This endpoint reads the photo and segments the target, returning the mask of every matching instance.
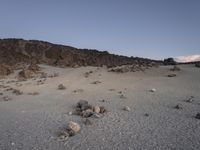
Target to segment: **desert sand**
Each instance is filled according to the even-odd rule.
[[[195,115],[200,112],[200,70],[192,65],[180,65],[181,71],[175,72],[177,77],[167,77],[168,74],[175,73],[170,70],[171,66],[162,66],[138,72],[120,73],[108,72],[106,68],[100,67],[61,68],[44,65],[40,65],[43,72],[50,74],[55,72],[60,74],[58,77],[44,79],[34,78],[23,81],[17,83],[16,75],[19,70],[3,79],[0,79],[0,93],[4,94],[0,96],[0,150],[96,150],[108,150],[106,149],[118,150],[199,150],[200,146],[200,120],[195,118]],[[79,100],[86,100],[93,105],[105,106],[108,111],[102,118],[90,118],[92,125],[84,125],[85,118],[76,115],[70,114],[74,109],[74,107]],[[69,121],[77,122],[81,127],[80,132],[66,140],[59,140],[58,133],[64,129]],[[11,88],[19,89],[23,94],[17,95],[8,90]],[[62,84],[67,88],[63,90],[58,90],[58,84]],[[84,76],[85,72],[94,71],[87,77]],[[131,111],[123,111],[124,106],[128,106]],[[173,108],[178,104],[183,108],[177,109]],[[8,96],[10,99],[5,101],[4,96]],[[43,84],[38,84],[38,80],[42,80]],[[185,102],[192,97],[193,101]],[[29,95],[34,92],[38,92],[38,94]],[[97,84],[91,84],[96,81]],[[152,93],[151,89],[155,89]]]

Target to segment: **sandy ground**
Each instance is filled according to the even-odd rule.
[[[42,64],[43,71],[49,73],[58,72],[60,77],[49,78],[41,85],[37,85],[39,78],[21,82],[22,86],[18,87],[15,82],[7,82],[15,79],[13,74],[6,79],[0,79],[0,85],[5,85],[22,90],[24,94],[17,96],[1,87],[0,92],[4,93],[0,97],[0,150],[72,150],[108,150],[106,149],[120,150],[200,150],[200,121],[194,117],[200,110],[200,69],[194,67],[190,65],[181,66],[181,71],[177,72],[177,77],[170,78],[165,76],[171,73],[168,67],[153,68],[144,72],[140,72],[119,74],[107,72],[105,68],[85,67],[73,69],[71,68],[65,69],[46,66]],[[94,125],[88,126],[83,123],[84,119],[79,116],[68,114],[75,108],[73,107],[80,99],[88,100],[91,104],[104,106],[110,111],[102,118],[97,119],[95,118],[91,119]],[[60,141],[57,133],[64,129],[69,121],[75,121],[81,125],[81,130],[79,133],[65,141]],[[66,86],[66,90],[58,90],[57,86],[62,83]],[[88,71],[94,71],[88,78],[84,78],[84,73]],[[13,99],[9,101],[3,101],[3,97],[7,95]],[[194,101],[190,103],[184,101],[194,95]],[[178,104],[182,104],[183,109],[178,110],[173,107]],[[122,110],[123,106],[130,106],[130,112]],[[28,95],[29,92],[39,92],[39,95]],[[102,81],[98,84],[90,84],[94,81]],[[156,88],[156,92],[149,92],[151,88]],[[120,98],[120,90],[126,98]],[[72,92],[79,89],[84,90],[76,93]],[[106,102],[100,102],[103,98]],[[149,113],[148,117],[143,114]]]

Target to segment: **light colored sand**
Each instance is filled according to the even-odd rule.
[[[120,150],[134,149],[139,150],[198,150],[200,147],[200,120],[195,119],[194,115],[200,111],[200,69],[194,67],[190,65],[181,66],[182,71],[177,73],[177,77],[171,78],[166,77],[170,72],[168,67],[164,67],[156,68],[143,72],[119,74],[107,72],[105,68],[86,67],[73,69],[64,69],[46,66],[42,65],[44,71],[50,73],[57,72],[61,75],[58,77],[47,79],[43,85],[37,85],[35,81],[30,80],[22,82],[23,86],[17,88],[23,91],[23,95],[17,96],[9,92],[4,92],[2,87],[0,90],[4,95],[0,97],[0,150],[64,150],[68,149],[93,150],[103,150],[107,149]],[[109,111],[102,119],[92,119],[94,126],[87,126],[83,124],[83,118],[73,115],[68,115],[68,112],[72,111],[74,105],[81,99],[87,100],[94,105],[104,105]],[[80,123],[82,128],[80,133],[64,142],[58,140],[57,133],[63,129],[70,120]],[[15,76],[11,75],[8,79],[1,80],[0,84],[7,85],[16,88],[15,83],[11,83],[7,84],[6,82]],[[7,95],[12,97],[12,101],[1,101],[2,97]],[[66,86],[67,90],[57,90],[57,86],[62,83]],[[179,103],[183,105],[183,110],[177,110],[172,107]],[[189,103],[183,101],[193,95],[195,102]],[[93,70],[94,72],[87,78],[84,77],[84,72]],[[26,94],[30,92],[38,92],[41,94],[34,96]],[[121,110],[127,105],[131,108],[130,112]],[[128,98],[121,100],[119,90]],[[79,88],[85,91],[78,93],[72,93]],[[94,81],[100,81],[103,83],[97,84],[89,84]],[[155,93],[149,92],[153,87],[157,90]],[[149,114],[149,117],[144,116],[145,112]],[[115,91],[109,91],[109,89],[115,89]],[[106,102],[100,102],[104,98]]]

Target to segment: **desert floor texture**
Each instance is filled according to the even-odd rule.
[[[106,68],[102,67],[58,68],[45,65],[40,65],[42,71],[48,74],[58,73],[59,76],[51,78],[42,78],[38,77],[19,82],[16,78],[17,71],[5,78],[0,80],[0,150],[129,150],[200,150],[200,120],[194,117],[200,111],[200,69],[196,68],[192,65],[180,65],[181,71],[174,72],[170,71],[171,66],[161,66],[157,68],[152,68],[142,72],[116,73],[112,72],[108,72]],[[92,124],[90,125],[85,124],[85,118],[72,113],[76,104],[80,100],[86,100],[93,105],[104,106],[108,111],[99,118],[89,118]],[[58,135],[66,126],[69,121],[77,122],[81,126],[81,130],[73,136],[65,140],[61,140]],[[12,92],[13,88],[24,92],[20,96]],[[63,84],[67,89],[61,90],[57,89],[59,84]],[[167,77],[171,73],[176,73],[177,77]],[[128,106],[131,110],[125,111],[124,106]],[[91,71],[86,78],[85,73]],[[180,109],[175,108],[176,105],[180,105]]]

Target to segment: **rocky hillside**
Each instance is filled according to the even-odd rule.
[[[119,55],[110,54],[106,51],[101,51],[85,49],[80,49],[69,46],[59,45],[46,42],[33,40],[13,39],[0,39],[0,64],[14,65],[16,64],[25,63],[29,64],[34,62],[38,63],[42,63],[51,65],[64,67],[69,66],[69,67],[82,66],[101,66],[105,65],[109,67],[119,66],[127,64],[148,64],[154,62],[159,63],[163,63],[160,61],[156,61],[148,59],[133,57],[117,56]]]

